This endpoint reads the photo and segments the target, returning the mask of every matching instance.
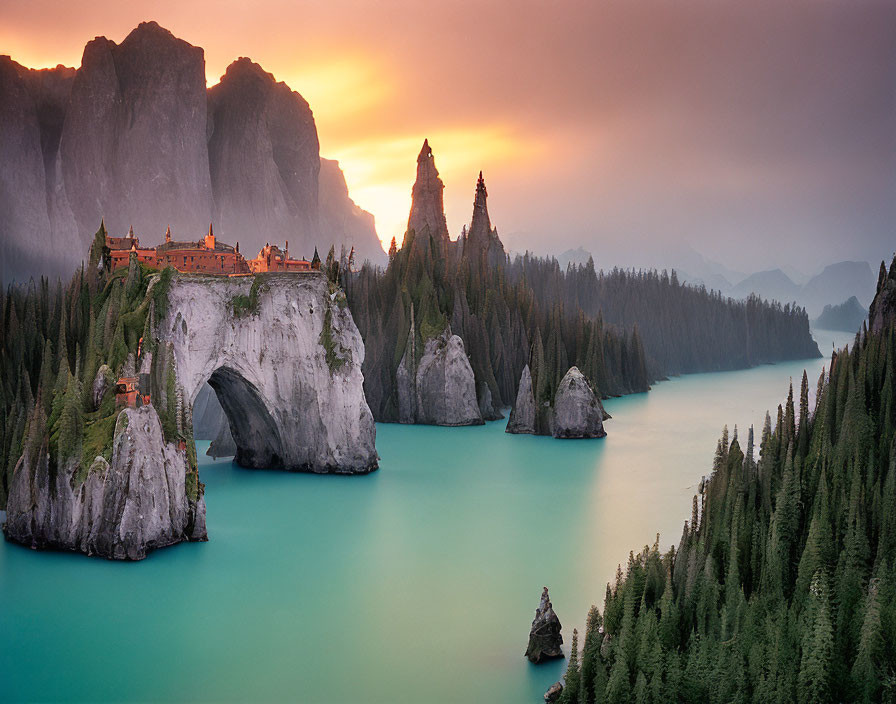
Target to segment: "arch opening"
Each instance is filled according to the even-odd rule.
[[[282,444],[278,427],[257,388],[237,371],[229,367],[223,366],[215,370],[207,381],[223,411],[235,448],[234,458],[237,464],[250,468],[275,468],[283,466],[282,453]],[[218,456],[225,456],[230,453],[223,453]]]

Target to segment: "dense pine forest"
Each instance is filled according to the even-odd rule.
[[[161,312],[165,303],[165,292],[173,269],[163,271],[148,296],[147,289],[155,272],[145,268],[132,259],[130,266],[110,273],[109,251],[105,245],[106,231],[102,226],[96,235],[87,264],[81,267],[65,286],[59,280],[54,286],[46,279],[0,290],[0,310],[3,316],[0,335],[0,507],[5,508],[12,474],[27,442],[38,443],[48,434],[51,468],[71,464],[81,466],[76,477],[83,481],[98,454],[110,460],[112,439],[118,411],[115,405],[115,381],[123,370],[135,375],[134,360],[140,338],[152,339],[147,330],[156,311]],[[178,405],[174,393],[162,388],[156,396],[156,405],[166,437],[190,436],[192,429],[178,419]],[[191,493],[201,490],[195,471],[188,477]],[[197,465],[193,451],[188,449],[192,466]]]
[[[828,371],[819,378],[813,403],[805,373],[796,400],[792,387],[774,422],[766,415],[756,462],[752,427],[745,440],[725,432],[718,444],[711,476],[702,483],[677,548],[661,555],[657,544],[629,557],[628,565],[607,588],[603,612],[591,607],[581,653],[574,641],[561,702],[583,704],[595,702],[896,702],[896,377],[896,327],[893,316],[896,259],[879,286],[879,324],[859,334],[852,349],[834,353]]]
[[[605,325],[600,318],[588,318],[580,311],[571,311],[558,301],[539,299],[525,283],[509,281],[502,266],[477,266],[477,260],[457,255],[455,247],[462,250],[463,242],[449,243],[450,249],[428,235],[419,236],[411,229],[401,250],[391,249],[389,267],[383,271],[365,265],[359,272],[347,275],[344,283],[353,316],[365,341],[364,379],[368,402],[376,420],[397,420],[395,374],[407,344],[413,306],[416,334],[420,343],[441,333],[447,326],[463,339],[478,386],[486,383],[497,404],[507,406],[513,404],[522,368],[528,363],[531,346],[542,347],[547,372],[549,399],[569,367],[575,363],[604,394],[614,395],[647,390],[650,384],[638,328],[626,331]]]
[[[571,364],[579,368],[603,397],[646,391],[654,381],[672,374],[742,368],[768,362],[819,356],[803,309],[752,298],[744,302],[723,298],[720,294],[680,283],[674,273],[610,271],[597,273],[592,262],[562,271],[554,260],[526,256],[485,267],[463,239],[445,244],[425,231],[422,236],[410,230],[400,250],[393,245],[385,272],[369,266],[345,276],[345,286],[353,315],[365,341],[366,357],[363,368],[367,399],[376,420],[397,420],[395,373],[407,344],[413,305],[418,343],[441,332],[447,325],[463,339],[478,384],[486,383],[497,406],[512,406],[523,366],[543,366],[543,400],[552,401],[554,391]]]
[[[514,258],[508,269],[508,278],[513,282],[525,281],[538,299],[559,301],[569,310],[580,310],[589,318],[602,317],[603,323],[625,330],[638,326],[646,355],[649,374],[654,378],[685,373],[739,369],[770,362],[818,356],[818,350],[810,335],[808,318],[803,308],[786,303],[766,302],[755,296],[739,302],[717,292],[679,283],[675,271],[632,271],[615,268],[607,272],[595,270],[593,258],[583,265],[570,264],[564,272],[553,258],[543,259],[528,254]]]

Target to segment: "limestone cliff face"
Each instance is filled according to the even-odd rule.
[[[401,361],[396,376],[399,404],[399,418],[401,423],[415,423],[448,426],[481,425],[483,421],[477,398],[474,375],[461,338],[447,329],[437,337],[427,340],[418,363],[416,357],[415,336],[412,324],[409,342]]]
[[[111,463],[98,456],[84,479],[78,476],[78,461],[63,463],[51,470],[46,440],[39,449],[26,448],[15,469],[7,506],[7,520],[3,530],[8,538],[36,549],[72,550],[113,559],[140,560],[151,550],[187,540],[206,540],[205,506],[199,481],[188,482],[189,464],[185,450],[164,440],[158,415],[152,405],[137,409],[124,409],[116,424]],[[195,487],[191,497],[187,485]]]
[[[596,438],[605,437],[606,433],[603,428],[604,410],[591,385],[577,367],[573,366],[566,373],[560,383],[556,392],[552,412],[552,435],[556,438]]]
[[[532,376],[527,364],[521,375],[516,401],[510,415],[506,429],[507,433],[551,435],[556,438],[595,438],[606,437],[602,421],[610,417],[605,411],[599,398],[584,375],[574,366],[570,368],[561,381],[555,394],[552,405],[544,410],[548,412],[547,422],[542,422],[543,428],[538,427]]]
[[[356,264],[360,266],[366,259],[375,265],[386,266],[388,260],[376,232],[374,216],[356,205],[350,197],[344,174],[337,161],[321,158],[319,177],[319,202],[320,224],[322,235],[321,241],[336,243],[337,254],[342,245],[348,252],[354,247]]]
[[[319,234],[318,207],[319,141],[310,106],[302,97],[247,58],[240,58],[229,66],[218,84],[209,89],[208,151],[215,206],[215,220],[224,239],[242,239],[254,230],[261,230],[272,242],[284,233],[296,244],[317,242]],[[311,251],[304,254],[310,259]]]
[[[535,434],[535,418],[536,414],[534,394],[530,369],[528,363],[524,368],[520,379],[516,401],[511,411],[506,429],[506,433],[521,434]]]
[[[366,258],[381,264],[385,258],[370,217],[349,199],[337,164],[322,173],[315,122],[305,99],[246,58],[232,64],[219,85],[206,89],[204,50],[177,38],[154,22],[145,22],[136,28],[119,44],[100,36],[86,44],[80,67],[32,71],[0,55],[0,212],[0,278],[23,280],[34,273],[68,276],[79,263],[103,217],[111,235],[126,233],[130,225],[145,244],[160,243],[169,224],[175,239],[199,239],[213,219],[220,238],[233,243],[240,240],[243,253],[253,256],[266,241],[290,240],[291,251],[309,256],[316,245],[325,253],[331,244],[355,246],[359,264]]]
[[[55,273],[61,270],[65,243],[75,234],[61,182],[58,152],[64,114],[75,71],[64,67],[38,71],[25,69],[7,56],[0,56],[0,213],[0,276],[8,280],[17,270]],[[47,245],[35,252],[34,237]]]
[[[236,449],[236,462],[247,467],[335,473],[364,473],[376,469],[375,426],[363,394],[361,369],[364,353],[362,340],[340,291],[331,292],[323,275],[270,274],[256,277],[224,278],[173,276],[167,295],[168,314],[159,318],[151,367],[154,399],[166,397],[164,388],[170,375],[184,402],[184,424],[189,426],[192,404],[207,379],[226,412]]]
[[[78,231],[88,236],[95,232],[102,217],[111,233],[125,233],[131,224],[139,235],[160,238],[167,224],[179,238],[206,230],[211,219],[211,187],[206,136],[206,84],[204,51],[174,36],[154,22],[146,22],[134,29],[120,45],[101,37],[88,43],[73,83],[62,134],[60,152],[66,194],[74,215]],[[79,257],[84,247],[76,247]]]
[[[504,418],[503,414],[495,407],[491,391],[487,383],[481,380],[478,385],[477,399],[481,415],[484,421],[499,420]]]

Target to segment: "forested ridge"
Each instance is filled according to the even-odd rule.
[[[738,369],[768,362],[819,356],[804,309],[753,298],[741,302],[679,282],[674,272],[596,271],[592,262],[562,271],[554,260],[525,255],[495,266],[480,266],[462,238],[446,247],[425,230],[421,235],[409,230],[401,249],[391,247],[389,264],[385,271],[366,265],[358,272],[346,274],[344,282],[352,313],[365,342],[366,356],[363,369],[367,399],[376,420],[397,420],[395,374],[407,344],[413,305],[418,343],[440,333],[447,325],[463,339],[478,384],[486,383],[497,406],[512,406],[523,367],[541,357],[546,373],[542,400],[550,402],[561,378],[572,365],[578,366],[603,398],[647,390],[655,380],[677,373]]]
[[[752,427],[743,446],[736,430],[730,439],[726,430],[717,446],[711,475],[702,483],[678,546],[661,555],[657,544],[629,557],[628,565],[607,588],[603,612],[591,607],[581,653],[575,638],[561,701],[566,703],[619,702],[896,702],[896,432],[896,326],[891,315],[884,325],[858,334],[852,349],[833,353],[828,371],[819,377],[814,403],[810,406],[809,381],[804,372],[797,399],[792,387],[773,424],[767,413],[759,441],[759,459],[755,460]],[[882,287],[896,288],[896,259]],[[880,301],[879,308],[892,311],[894,300]]]
[[[564,272],[553,258],[538,258],[528,254],[514,258],[509,267],[508,277],[512,282],[525,281],[538,299],[560,301],[568,308],[582,311],[586,317],[602,316],[605,323],[623,329],[639,328],[650,374],[654,379],[684,373],[734,370],[771,362],[820,356],[817,347],[811,336],[806,311],[799,306],[764,300],[754,295],[743,301],[731,299],[718,292],[679,282],[675,271],[613,269],[608,271],[596,271],[592,258],[585,264],[569,264]]]
[[[512,406],[522,369],[528,363],[531,345],[543,347],[550,398],[568,368],[576,363],[601,393],[614,395],[647,390],[649,385],[638,328],[626,331],[605,325],[600,317],[589,319],[581,311],[568,309],[559,301],[538,298],[524,282],[510,282],[503,266],[480,266],[475,258],[460,256],[465,242],[451,243],[448,250],[425,229],[421,235],[409,230],[401,249],[391,248],[389,267],[384,271],[365,265],[359,272],[346,275],[344,282],[352,313],[366,344],[363,369],[367,399],[376,420],[397,420],[395,373],[407,345],[413,306],[418,349],[422,350],[424,341],[441,333],[450,323],[451,331],[462,338],[478,385],[486,383],[496,404]]]

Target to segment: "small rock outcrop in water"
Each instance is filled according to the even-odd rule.
[[[555,394],[552,406],[545,402],[542,416],[544,419],[539,426],[532,375],[527,364],[522,372],[517,395],[506,429],[507,433],[551,435],[558,439],[606,437],[602,421],[610,417],[604,410],[599,398],[584,375],[574,366],[569,369],[561,381]]]
[[[553,610],[549,595],[548,588],[544,587],[540,602],[531,626],[528,646],[525,655],[533,664],[538,664],[547,660],[564,657],[561,648],[562,643],[561,626],[560,622]]]
[[[488,385],[484,380],[479,383],[477,398],[481,416],[484,421],[499,420],[505,418],[499,410],[495,408],[491,391]]]
[[[450,328],[446,328],[441,334],[426,341],[418,363],[417,358],[417,340],[412,307],[411,314],[411,324],[407,345],[396,374],[400,422],[449,426],[482,425],[483,421],[476,394],[474,374],[460,337],[451,333]]]
[[[154,408],[149,404],[138,409],[125,409],[119,414],[116,426],[111,464],[101,457],[96,458],[85,476],[78,476],[79,458],[59,462],[55,472],[51,472],[47,440],[39,447],[26,449],[16,466],[7,505],[7,520],[3,530],[8,538],[35,549],[47,548],[77,551],[113,559],[140,560],[151,550],[179,542],[206,540],[205,504],[200,491],[192,498],[187,491],[188,460],[185,450],[164,440],[160,420]]]
[[[517,434],[535,434],[535,404],[531,373],[528,365],[526,365],[521,375],[516,401],[511,412],[505,432]]]
[[[559,701],[563,692],[564,686],[562,682],[558,681],[552,685],[544,694],[544,700],[547,704],[551,704]]]
[[[577,367],[573,365],[563,377],[555,395],[552,418],[552,435],[556,438],[598,438],[607,436],[603,426],[604,411],[602,405],[587,380]]]

